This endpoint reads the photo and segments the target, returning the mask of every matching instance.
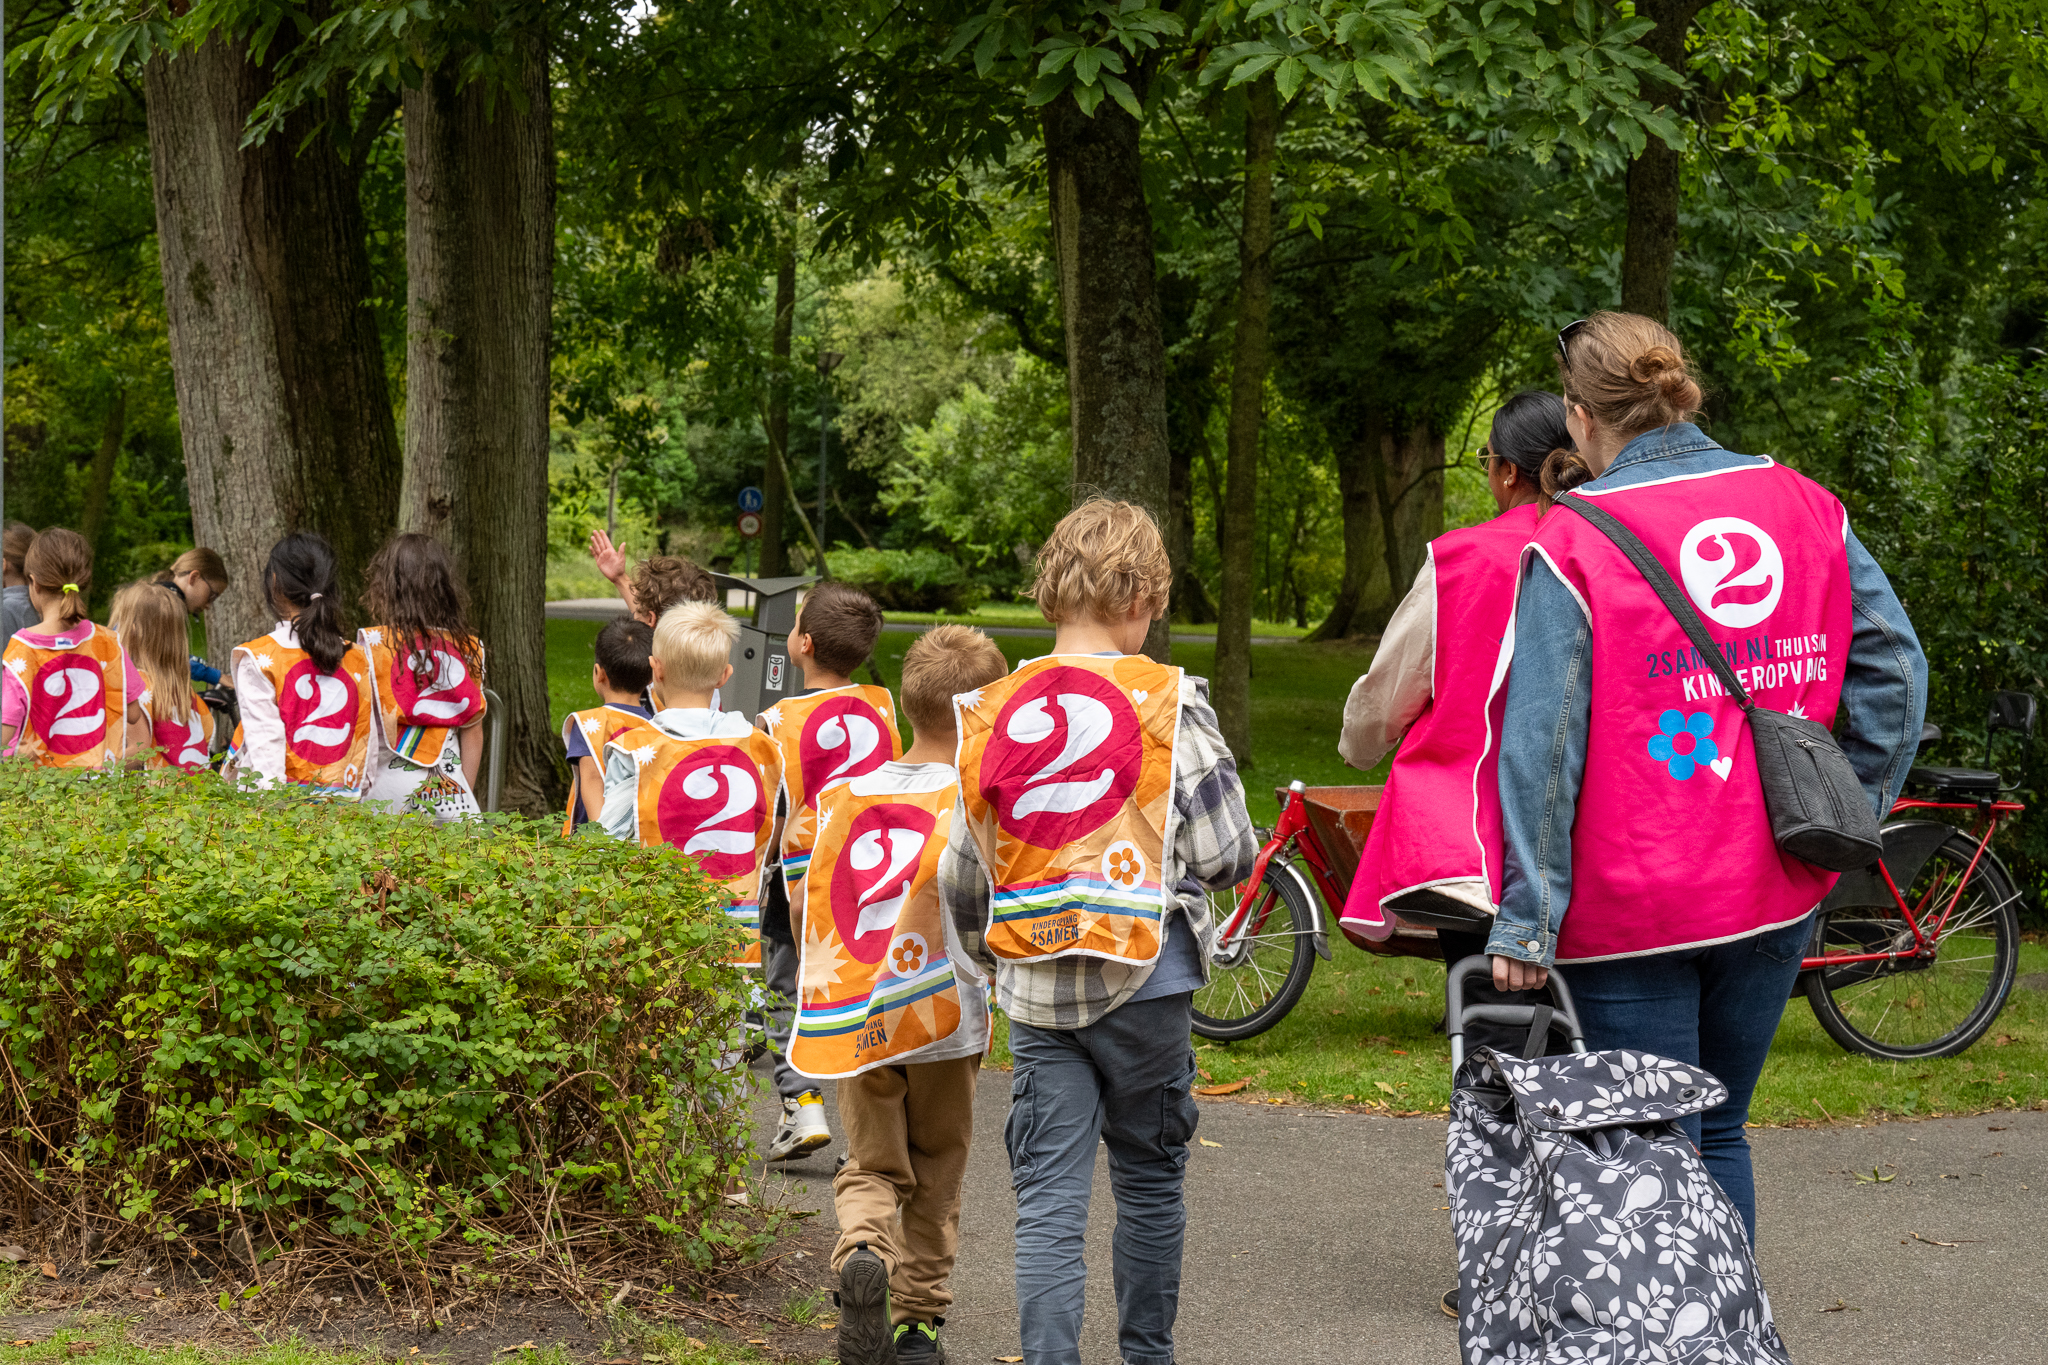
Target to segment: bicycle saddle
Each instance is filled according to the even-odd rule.
[[[1914,766],[1909,770],[1908,785],[1930,788],[1938,795],[1967,798],[1994,797],[2000,792],[2001,780],[1999,773],[1989,771],[1927,766]]]

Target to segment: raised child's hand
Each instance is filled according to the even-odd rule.
[[[622,551],[614,546],[605,530],[599,529],[592,532],[589,542],[589,548],[597,568],[609,580],[619,585],[626,574],[626,557]]]

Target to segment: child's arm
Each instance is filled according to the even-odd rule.
[[[465,782],[474,791],[477,776],[480,766],[483,749],[483,721],[481,717],[458,731],[459,754]]]
[[[978,850],[968,832],[964,801],[957,801],[947,846],[940,858],[937,875],[941,906],[952,926],[958,943],[986,978],[993,978],[997,961],[984,945],[989,911],[991,884]]]
[[[125,710],[124,743],[125,767],[131,770],[140,770],[145,767],[154,748],[154,734],[148,712],[140,702],[129,702]]]
[[[627,571],[627,562],[624,553],[613,545],[606,531],[599,529],[592,532],[589,543],[590,552],[597,568],[617,588],[629,614],[637,615],[638,607]]]
[[[638,762],[632,754],[615,742],[605,745],[604,796],[597,822],[608,836],[630,842],[639,842],[637,814]]]
[[[13,671],[0,668],[0,730],[5,732],[5,744],[0,749],[0,755],[11,757],[16,754],[18,742],[26,727],[29,708],[29,700],[25,686]]]
[[[265,788],[283,783],[285,779],[286,734],[276,698],[268,678],[250,654],[238,648],[231,662],[240,708],[243,741],[237,759],[237,768],[254,774],[258,786]]]
[[[1185,681],[1175,756],[1176,855],[1187,875],[1210,891],[1236,886],[1250,875],[1258,854],[1258,842],[1247,809],[1242,784],[1207,697],[1206,682],[1188,677]]]
[[[605,800],[604,776],[596,757],[586,754],[576,760],[577,797],[586,820],[598,820]]]

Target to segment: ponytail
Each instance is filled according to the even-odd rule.
[[[24,555],[24,570],[31,583],[45,592],[60,596],[59,615],[68,628],[86,617],[85,593],[92,580],[93,556],[89,542],[79,533],[56,526],[37,534]]]
[[[1544,496],[1553,501],[1561,494],[1593,479],[1594,473],[1582,457],[1574,449],[1558,448],[1551,451],[1543,463],[1540,474],[1539,485]]]
[[[322,673],[332,673],[339,667],[349,645],[342,628],[334,551],[324,537],[314,532],[295,532],[282,540],[272,549],[263,578],[268,595],[276,601],[298,608],[296,631],[299,644]]]

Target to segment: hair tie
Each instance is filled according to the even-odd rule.
[[[63,591],[67,594],[75,594],[81,591],[79,587],[76,583],[67,583],[63,585]]]
[[[322,593],[315,592],[310,594],[309,601],[315,601],[322,600]]]

